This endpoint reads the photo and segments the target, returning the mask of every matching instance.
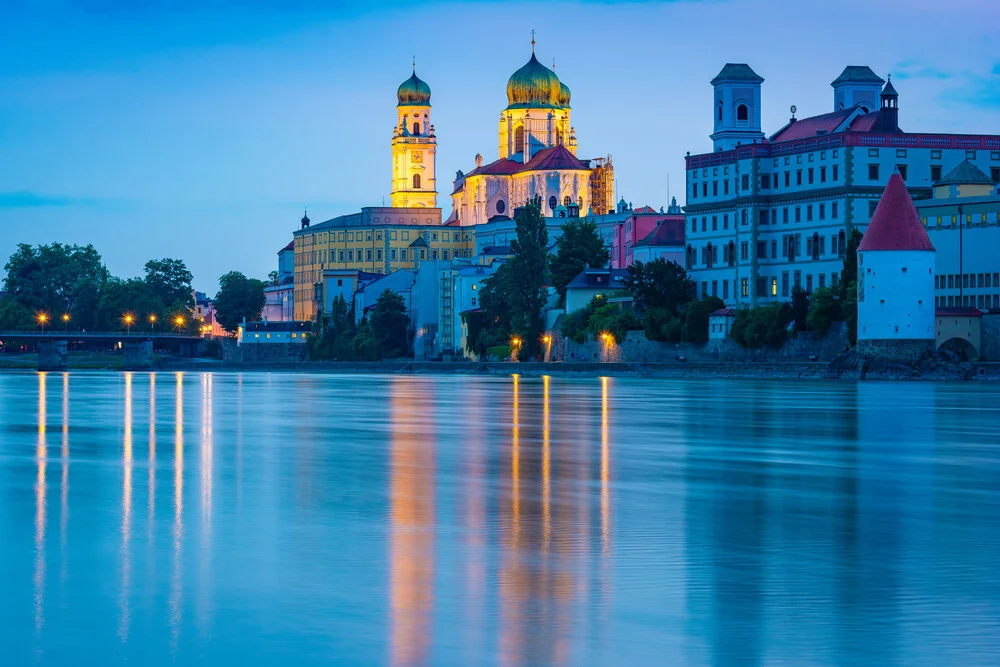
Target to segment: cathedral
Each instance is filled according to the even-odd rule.
[[[498,159],[485,164],[481,155],[476,155],[476,168],[468,173],[457,172],[451,197],[453,210],[448,223],[460,226],[472,226],[485,223],[496,216],[511,217],[514,209],[537,197],[543,201],[543,215],[554,216],[558,207],[575,207],[584,212],[591,210],[600,214],[613,210],[613,169],[610,159],[584,160],[577,158],[577,136],[571,122],[570,89],[549,69],[537,61],[533,40],[530,60],[512,75],[507,84],[508,105],[501,113],[498,125]],[[397,89],[397,119],[392,141],[393,177],[391,200],[393,207],[436,207],[436,136],[430,120],[430,88],[414,74]]]

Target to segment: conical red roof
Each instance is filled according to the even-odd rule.
[[[858,249],[860,251],[876,251],[899,250],[930,251],[935,250],[914,206],[910,195],[900,174],[896,171],[890,178]]]

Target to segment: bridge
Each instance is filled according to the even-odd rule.
[[[198,345],[205,339],[201,336],[189,333],[146,331],[136,329],[131,331],[76,331],[42,330],[31,330],[0,331],[0,345],[7,341],[35,344],[38,352],[38,370],[53,371],[65,370],[67,366],[67,354],[70,343],[120,344],[124,352],[124,369],[129,370],[151,370],[153,365],[153,343],[161,344],[169,341],[176,344],[183,356],[194,356]]]

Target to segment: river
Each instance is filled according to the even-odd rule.
[[[1000,654],[1000,386],[989,384],[790,381],[200,373],[0,374],[0,634],[4,665],[561,665],[997,665]]]

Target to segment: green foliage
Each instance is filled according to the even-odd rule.
[[[497,360],[502,361],[510,358],[512,350],[510,345],[496,345],[487,348],[484,352],[486,357],[492,360]]]
[[[164,303],[150,288],[144,280],[136,278],[126,279],[111,277],[105,283],[101,292],[96,321],[93,326],[101,331],[113,331],[126,328],[124,317],[128,314],[134,318],[133,328],[147,327],[149,315],[165,312]]]
[[[647,308],[643,318],[644,332],[646,339],[665,342],[681,342],[683,333],[682,319],[665,308]]]
[[[145,265],[145,277],[144,281],[152,294],[169,310],[190,309],[194,306],[192,284],[193,276],[182,260],[167,258],[156,260],[150,260]]]
[[[624,311],[616,304],[610,304],[602,300],[598,302],[592,301],[589,308],[588,329],[591,337],[597,341],[602,333],[611,333],[617,343],[623,341],[628,331],[642,329],[643,325],[640,319],[631,311]]]
[[[839,285],[840,291],[841,316],[847,325],[849,342],[853,346],[857,343],[857,284],[858,278],[857,255],[857,249],[863,237],[862,233],[854,228],[848,240],[844,260],[844,264]]]
[[[735,342],[745,348],[754,349],[765,347],[779,348],[787,338],[786,326],[792,321],[791,308],[777,304],[772,304],[753,308],[741,308],[737,313],[731,331],[731,336]]]
[[[852,347],[857,343],[857,327],[858,319],[857,296],[857,282],[853,281],[847,287],[841,302],[841,314],[843,319],[847,326],[847,333],[849,342]]]
[[[642,312],[650,308],[662,308],[673,314],[677,314],[680,308],[688,303],[694,298],[695,284],[683,268],[673,262],[658,258],[647,263],[635,262],[628,268],[628,275],[624,280],[625,289],[633,298],[637,309]]]
[[[541,200],[537,197],[518,210],[515,217],[516,239],[511,242],[512,257],[504,265],[509,268],[506,276],[507,296],[510,303],[510,330],[523,340],[522,358],[529,358],[537,351],[544,326],[544,309],[547,299],[545,285],[546,279],[548,234],[541,211]]]
[[[35,247],[24,243],[18,245],[4,267],[7,274],[4,283],[4,289],[17,304],[31,312],[33,317],[38,313],[46,313],[54,320],[68,313],[74,322],[86,326],[92,326],[101,288],[107,276],[99,254],[92,245],[82,246],[57,243]]]
[[[470,313],[471,322],[475,322],[477,326],[471,326],[466,341],[467,348],[480,356],[486,355],[488,347],[505,344],[509,341],[511,329],[511,305],[508,296],[510,290],[509,265],[505,263],[499,266],[493,275],[485,279],[480,285],[479,294],[480,313]]]
[[[313,334],[307,342],[310,359],[317,360],[349,361],[355,359],[354,346],[354,338],[356,334],[353,310],[347,305],[346,301],[342,295],[337,295],[331,305],[331,311],[323,315],[320,321],[316,323]]]
[[[560,303],[564,303],[567,285],[588,266],[594,268],[605,267],[609,258],[609,254],[599,233],[596,223],[591,219],[574,219],[561,226],[562,234],[556,241],[557,250],[555,254],[549,256],[549,264],[552,285],[556,288],[560,298]]]
[[[15,330],[28,330],[36,328],[37,324],[33,313],[10,296],[5,296],[0,299],[0,330],[12,331]]]
[[[560,328],[561,334],[568,339],[580,344],[585,343],[590,333],[588,325],[589,316],[592,309],[590,305],[588,307],[581,309],[563,316]]]
[[[352,351],[354,360],[363,361],[375,361],[379,359],[378,343],[371,326],[366,320],[363,320],[357,329],[357,331],[352,341]]]
[[[409,318],[407,314],[405,302],[402,296],[386,289],[378,298],[371,314],[371,327],[375,341],[378,358],[394,358],[408,356],[409,352],[408,336]]]
[[[792,290],[791,301],[791,308],[796,331],[805,331],[808,322],[806,322],[809,309],[809,293],[804,290],[800,286],[796,285]]]
[[[697,343],[707,342],[709,331],[709,317],[711,313],[725,307],[724,302],[719,297],[709,296],[700,300],[690,303],[687,310],[682,330],[683,341]]]
[[[241,273],[233,271],[225,274],[220,279],[220,289],[216,296],[214,303],[217,320],[225,331],[234,333],[244,318],[249,321],[254,321],[259,319],[265,303],[265,297],[263,291],[264,283],[259,280],[248,278]]]
[[[806,321],[808,329],[820,335],[824,335],[828,332],[832,322],[841,319],[841,305],[833,289],[822,287],[815,290],[810,296]]]

